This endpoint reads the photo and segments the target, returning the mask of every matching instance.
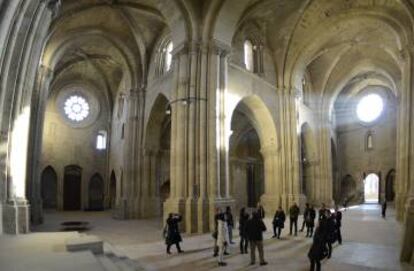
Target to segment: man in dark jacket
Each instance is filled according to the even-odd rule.
[[[309,203],[306,203],[305,205],[305,209],[303,215],[303,221],[302,226],[300,232],[303,232],[306,225],[306,217],[308,216],[309,208],[310,210],[309,206]]]
[[[225,213],[225,217],[227,222],[229,234],[229,238],[230,244],[234,244],[233,239],[233,235],[234,221],[230,206],[227,206],[226,209]]]
[[[259,252],[260,264],[261,265],[267,265],[267,263],[264,259],[263,242],[263,232],[266,231],[266,227],[258,212],[254,212],[252,218],[247,221],[246,226],[246,231],[250,244],[250,252],[251,260],[250,264],[252,265],[255,264],[255,254],[256,246]]]
[[[275,238],[280,239],[281,232],[284,227],[284,225],[286,217],[284,212],[280,205],[274,216],[273,223],[272,221],[273,226],[273,230],[274,234],[272,238]]]
[[[341,229],[342,221],[342,212],[340,211],[339,210],[337,205],[335,209],[335,215],[336,227],[337,239],[340,246],[342,243]]]
[[[312,237],[313,233],[314,226],[315,224],[316,212],[313,206],[309,207],[307,214],[305,218],[307,231],[306,237]]]
[[[300,212],[299,208],[295,202],[290,208],[289,210],[290,226],[290,235],[292,235],[292,231],[293,225],[295,231],[294,235],[297,236],[297,225],[298,217]]]
[[[183,252],[180,247],[179,242],[183,241],[182,240],[179,230],[178,224],[181,220],[182,219],[181,215],[177,214],[170,213],[168,218],[166,222],[168,227],[167,232],[166,240],[167,250],[167,254],[171,254],[170,249],[171,245],[175,244],[177,249],[179,253]]]
[[[329,259],[331,258],[332,250],[332,244],[336,242],[337,235],[336,232],[336,223],[335,218],[331,213],[329,209],[328,209],[325,211],[326,215],[326,233],[325,231],[326,237],[326,241],[328,248],[328,254],[327,258]]]
[[[326,257],[327,253],[326,243],[324,239],[324,235],[321,228],[317,226],[313,239],[313,243],[308,253],[308,256],[310,260],[311,264],[310,271],[315,271],[315,267],[316,267],[316,271],[320,271],[321,269],[321,265],[320,261],[324,259]]]

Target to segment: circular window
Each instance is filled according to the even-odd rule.
[[[376,94],[369,94],[363,97],[362,97],[357,106],[356,111],[357,115],[359,119],[360,120],[366,123],[369,123],[374,121],[379,118],[379,117],[383,111],[384,107],[383,99],[382,99],[380,95]]]
[[[77,95],[74,95],[67,98],[64,103],[64,111],[66,116],[71,120],[76,122],[80,122],[84,120],[89,114],[89,110],[90,108],[88,103],[85,98],[82,97]]]

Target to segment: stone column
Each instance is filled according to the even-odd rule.
[[[0,166],[3,181],[7,184],[6,200],[3,211],[3,216],[4,232],[14,234],[29,232],[29,207],[26,197],[27,182],[26,167],[31,158],[28,152],[29,148],[30,118],[33,91],[42,50],[42,46],[45,40],[55,7],[54,3],[47,1],[33,1],[22,3],[24,1],[14,1],[4,5],[3,14],[7,14],[11,24],[6,26],[5,32],[9,34],[3,44],[5,54],[1,60],[0,75],[2,82],[0,86],[0,93],[6,93],[0,99],[1,116],[0,125],[2,141],[6,147],[4,151],[5,163]]]
[[[403,78],[406,85],[410,86],[403,89],[403,93],[400,102],[399,113],[399,126],[397,132],[399,136],[402,136],[398,145],[403,149],[398,149],[397,164],[400,165],[401,169],[406,169],[409,171],[404,171],[399,173],[397,169],[397,176],[399,176],[398,195],[398,200],[397,204],[401,205],[405,198],[405,211],[403,242],[400,259],[405,262],[410,262],[414,267],[414,171],[408,169],[414,167],[414,126],[413,122],[414,110],[414,96],[412,92],[414,88],[414,67],[413,63],[414,51],[411,46],[408,46],[402,53],[402,57],[405,63],[404,70],[405,77]],[[405,157],[401,155],[405,147],[408,151],[408,156]],[[404,195],[404,189],[409,192]],[[400,126],[402,124],[407,124],[407,126]],[[408,178],[401,179],[402,175],[403,176]],[[406,96],[407,100],[403,101]],[[396,206],[400,208],[403,206]],[[408,121],[404,123],[400,122]]]
[[[297,103],[296,98],[298,95],[298,91],[292,87],[287,87],[278,89],[280,96],[279,102],[280,118],[280,130],[283,131],[280,135],[281,147],[281,167],[283,184],[282,197],[282,207],[286,210],[294,203],[292,202],[300,203],[301,199],[300,188],[300,178],[299,174],[300,160],[300,155],[298,147],[297,111]]]
[[[260,149],[264,160],[264,170],[265,192],[261,198],[261,202],[267,214],[272,215],[274,214],[281,202],[282,183],[281,176],[279,151],[276,146],[264,146]]]

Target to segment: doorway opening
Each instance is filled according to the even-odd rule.
[[[89,186],[89,210],[94,211],[100,211],[104,209],[104,183],[102,177],[97,173],[93,175],[90,181]]]
[[[364,202],[367,203],[379,203],[379,178],[377,174],[371,173],[364,180]]]
[[[64,172],[64,210],[81,210],[81,167],[74,165],[66,166]]]
[[[50,166],[47,166],[43,171],[41,177],[41,193],[43,208],[46,209],[56,209],[57,207],[57,175],[54,169]]]

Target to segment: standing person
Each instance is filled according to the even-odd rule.
[[[171,245],[175,244],[176,247],[179,253],[183,252],[180,247],[179,243],[182,242],[182,239],[179,231],[178,224],[181,220],[182,219],[181,215],[177,214],[170,213],[168,218],[166,222],[168,226],[166,241],[167,249],[167,254],[171,254],[170,249]]]
[[[212,235],[214,239],[214,245],[213,256],[216,257],[218,256],[219,248],[217,245],[217,241],[218,227],[218,221],[222,213],[220,208],[216,208],[216,213],[214,219],[215,223],[215,227],[213,232]]]
[[[319,208],[318,220],[321,220],[323,217],[324,216],[326,215],[325,211],[327,210],[325,205],[323,202],[320,209]]]
[[[255,253],[256,247],[257,247],[259,254],[260,261],[260,265],[267,265],[267,263],[264,259],[263,242],[263,232],[266,231],[266,227],[258,212],[254,212],[252,218],[248,220],[246,227],[248,237],[250,244],[250,252],[251,260],[250,264],[252,265],[255,264]]]
[[[292,235],[292,229],[294,226],[294,235],[297,236],[297,225],[298,217],[300,212],[299,208],[296,203],[293,203],[289,210],[290,226],[290,234],[288,235]]]
[[[300,232],[303,232],[306,225],[306,217],[308,216],[309,208],[310,210],[309,205],[309,203],[306,203],[305,205],[305,209],[303,215],[303,221]]]
[[[273,230],[274,234],[272,238],[275,238],[280,239],[281,232],[284,227],[284,225],[286,217],[284,212],[280,205],[275,213],[273,221]]]
[[[306,218],[305,216],[307,232],[306,237],[312,237],[315,223],[316,213],[316,212],[313,205],[312,204],[309,208],[308,212]]]
[[[326,244],[324,239],[324,235],[321,228],[317,227],[313,238],[313,242],[311,247],[308,253],[308,256],[311,262],[310,271],[315,271],[315,267],[316,267],[316,271],[320,271],[321,269],[321,260],[322,260],[326,257],[327,253]]]
[[[385,220],[386,216],[387,203],[385,199],[382,204],[382,216]]]
[[[261,219],[264,219],[265,217],[265,211],[263,207],[260,203],[259,201],[257,204],[257,211]]]
[[[233,239],[233,233],[234,223],[233,216],[231,211],[231,207],[229,206],[227,206],[225,211],[226,219],[228,227],[229,235],[229,240],[230,244],[234,244]]]
[[[329,209],[326,209],[325,214],[326,212],[326,241],[328,248],[328,254],[327,258],[329,259],[331,258],[332,250],[332,244],[336,242],[336,236],[337,238],[336,229],[335,219],[334,217]]]
[[[341,229],[342,221],[342,213],[339,209],[337,205],[335,208],[335,213],[336,229],[337,239],[340,246],[342,243]]]
[[[225,218],[225,214],[220,214],[218,217],[217,246],[219,247],[218,264],[220,266],[225,266],[226,264],[224,261],[225,250],[229,243],[229,236],[228,225]]]
[[[247,246],[248,248],[248,241],[246,229],[246,225],[249,218],[249,216],[246,212],[244,207],[240,210],[239,222],[239,226],[240,246],[240,250],[241,254],[248,253]]]

